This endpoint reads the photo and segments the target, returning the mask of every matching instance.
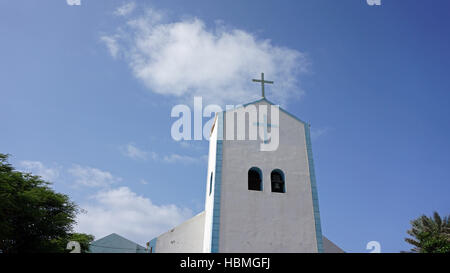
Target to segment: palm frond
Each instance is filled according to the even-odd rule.
[[[413,252],[432,252],[440,248],[432,248],[435,246],[430,246],[430,242],[436,243],[438,241],[443,239],[448,241],[450,244],[450,214],[442,218],[436,211],[431,217],[427,217],[426,215],[422,215],[416,219],[411,221],[411,228],[405,232],[413,238],[405,238],[405,241],[415,247],[410,250]]]
[[[433,215],[434,221],[439,229],[441,229],[442,225],[442,220],[439,214],[435,211]]]
[[[420,242],[417,241],[410,238],[405,238],[405,241],[410,244],[412,245],[420,248],[421,245]]]

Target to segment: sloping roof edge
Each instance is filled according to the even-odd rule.
[[[224,113],[230,110],[233,110],[238,109],[242,107],[245,107],[249,105],[264,101],[272,105],[277,105],[281,111],[298,121],[304,124],[310,125],[310,124],[302,120],[289,112],[278,105],[270,101],[266,98],[265,97],[242,105],[240,105],[237,107],[232,109],[221,111]]]

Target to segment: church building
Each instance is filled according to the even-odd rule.
[[[211,131],[206,185],[205,210],[187,221],[152,240],[148,244],[148,251],[152,253],[177,252],[222,253],[245,252],[317,253],[344,252],[322,234],[317,188],[311,144],[310,125],[267,100],[264,95],[264,83],[273,83],[265,81],[262,74],[261,82],[263,89],[263,96],[260,100],[229,110],[217,113]],[[265,149],[263,145],[276,140],[275,149]],[[252,137],[252,130],[257,130],[259,138]]]

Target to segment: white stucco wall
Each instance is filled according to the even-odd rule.
[[[280,111],[279,129],[280,133],[280,142],[277,151],[265,152],[260,151],[260,141],[242,140],[223,140],[223,154],[222,177],[220,208],[220,229],[219,252],[317,252],[317,247],[310,180],[304,128],[304,124],[290,116]],[[263,174],[263,191],[248,191],[248,170],[252,167],[259,167]],[[275,169],[280,169],[284,172],[286,185],[286,193],[271,193],[270,173]],[[208,233],[209,213],[213,200],[208,195],[210,189],[207,189],[205,232],[205,238],[212,236]],[[215,160],[215,139],[211,137],[208,174],[214,164],[211,160]],[[235,111],[243,111],[243,107],[225,113],[232,116]],[[204,251],[208,251],[209,242],[204,240]],[[257,106],[263,104],[269,105],[266,101],[257,102]],[[224,123],[224,137],[226,134],[226,117]]]
[[[201,213],[188,220],[180,225],[161,235],[157,237],[155,253],[198,253],[203,251],[203,242],[205,213],[201,211]]]
[[[282,111],[279,112],[279,121],[271,120],[270,109],[267,114],[270,123],[278,125],[280,132],[279,146],[277,150],[268,152],[260,151],[261,140],[223,140],[221,157],[219,163],[221,169],[219,199],[215,201],[216,183],[216,159],[218,134],[227,135],[226,128],[227,115],[234,115],[234,112],[245,111],[244,107],[225,113],[223,130],[219,130],[219,122],[217,118],[210,137],[208,166],[206,186],[205,211],[194,217],[177,227],[159,236],[156,241],[156,252],[211,252],[213,215],[215,205],[220,201],[220,217],[214,217],[219,220],[219,232],[214,234],[214,239],[218,235],[219,252],[317,252],[316,232],[305,133],[304,123]],[[248,191],[248,170],[252,167],[258,167],[263,173],[263,191]],[[284,172],[286,193],[271,193],[271,186],[270,175],[273,169],[279,169]],[[267,101],[260,101],[253,105],[267,105],[268,110],[270,105]],[[326,239],[326,250],[330,249],[330,245]],[[237,132],[236,121],[234,131]],[[211,187],[211,172],[213,182]],[[246,127],[248,132],[248,121]]]

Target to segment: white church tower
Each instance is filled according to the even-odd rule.
[[[265,98],[263,92],[263,98],[255,102],[217,114],[211,133],[209,149],[209,155],[204,224],[203,252],[323,252],[322,237],[318,200],[311,146],[309,125],[279,107],[278,120],[270,109],[274,105]],[[279,142],[275,150],[262,151],[262,143],[275,140],[266,138],[270,131],[275,139],[274,131],[278,131]],[[257,132],[267,135],[254,140],[251,136],[251,130],[257,127]],[[245,120],[245,137],[242,128],[239,136],[239,127],[243,125]],[[255,108],[258,117],[253,116]],[[276,119],[279,124],[273,124]],[[262,84],[267,83],[262,79]]]
[[[274,82],[265,81],[262,73],[262,80],[253,80],[262,83],[262,99],[245,105],[217,113],[211,130],[206,188],[205,210],[187,221],[149,241],[147,250],[151,253],[184,252],[279,252],[340,253],[344,251],[322,235],[316,183],[310,136],[310,126],[267,100],[264,94],[264,84]]]

